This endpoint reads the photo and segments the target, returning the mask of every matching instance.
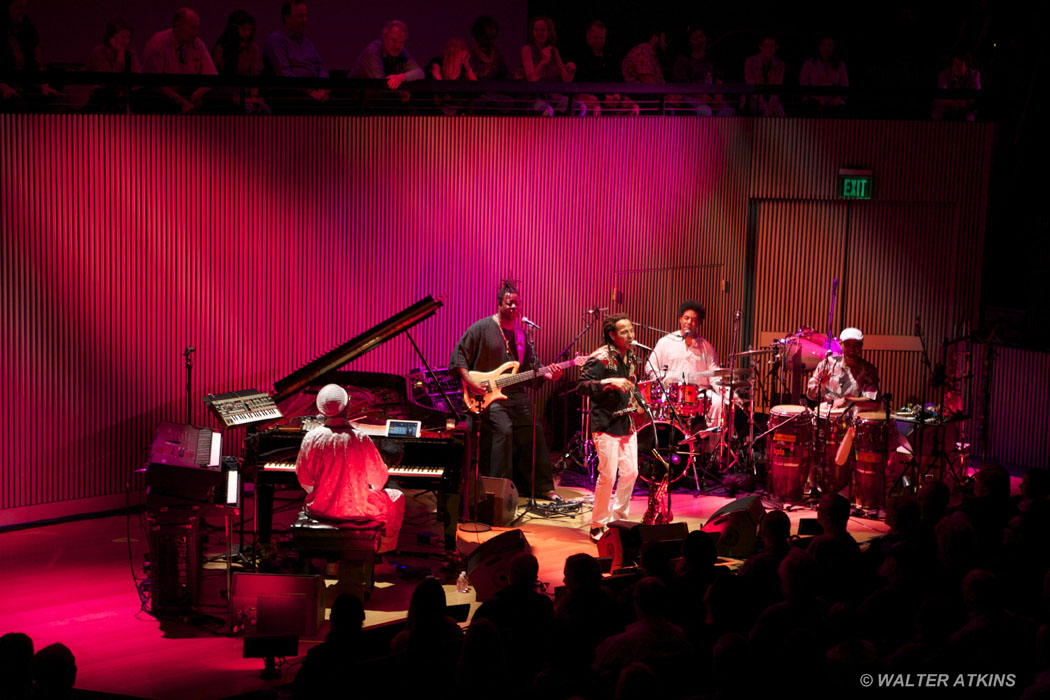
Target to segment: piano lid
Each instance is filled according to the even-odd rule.
[[[295,394],[319,378],[374,349],[433,315],[443,305],[430,295],[380,323],[347,342],[317,358],[274,383],[274,402],[278,403]]]

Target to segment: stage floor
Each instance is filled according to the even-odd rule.
[[[31,636],[37,649],[58,641],[68,645],[76,656],[78,689],[166,700],[223,698],[291,682],[302,658],[288,659],[280,680],[260,680],[261,659],[241,659],[242,639],[225,635],[221,625],[162,622],[141,611],[132,575],[142,578],[142,565],[148,546],[141,514],[130,517],[114,516],[15,530],[0,534],[0,561],[4,561],[3,608],[0,612],[0,633],[19,631]],[[404,619],[415,582],[426,573],[438,573],[442,565],[440,545],[419,540],[420,533],[439,534],[431,495],[410,492],[398,552],[389,554],[377,569],[376,588],[366,607],[366,627]],[[564,498],[585,500],[584,512],[573,518],[542,518],[527,514],[519,523],[540,563],[540,578],[550,590],[562,584],[562,566],[566,557],[579,552],[596,554],[596,547],[588,538],[590,492],[582,489],[558,488]],[[687,522],[690,530],[699,528],[715,512],[733,498],[675,492],[672,504],[675,521]],[[221,617],[226,613],[221,591],[225,586],[225,566],[217,562],[206,566],[201,613]],[[851,518],[849,529],[860,542],[886,532],[883,521]],[[495,528],[485,533],[458,532],[458,547],[463,554],[510,528]],[[451,572],[446,589],[448,603],[474,602],[474,593],[457,594]],[[224,549],[220,530],[210,535],[207,553],[216,554]],[[802,508],[789,511],[795,532],[799,518],[815,518],[814,510]],[[632,503],[632,519],[639,519],[646,508],[645,498],[637,494]],[[297,509],[290,499],[275,521],[289,520]],[[324,636],[327,624],[313,640],[300,640],[301,655]]]

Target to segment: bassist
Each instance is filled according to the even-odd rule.
[[[537,421],[533,440],[533,417],[530,399],[523,383],[503,388],[506,399],[493,402],[480,413],[481,427],[480,459],[482,472],[488,476],[513,479],[520,493],[530,493],[533,452],[535,450],[535,492],[541,498],[560,500],[554,488],[550,458],[542,426]],[[499,289],[497,313],[473,323],[459,340],[450,360],[449,367],[459,373],[467,395],[484,395],[486,390],[472,381],[469,371],[492,371],[509,361],[520,362],[520,370],[534,369],[536,363],[526,339],[519,308],[520,295],[512,283],[505,281]],[[562,376],[562,370],[555,368],[539,375],[555,382]]]

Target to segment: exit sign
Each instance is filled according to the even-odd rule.
[[[840,169],[838,175],[838,197],[845,199],[871,199],[873,187],[873,178],[871,170],[849,169]]]

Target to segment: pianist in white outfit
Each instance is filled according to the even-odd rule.
[[[304,438],[296,463],[297,479],[307,492],[305,510],[312,517],[320,520],[343,521],[374,519],[386,523],[379,552],[396,549],[398,535],[404,516],[405,501],[401,490],[383,488],[388,478],[388,469],[370,438],[357,429],[344,418],[349,395],[341,386],[329,384],[320,391],[317,398],[317,409],[325,416],[324,425],[311,430]]]

